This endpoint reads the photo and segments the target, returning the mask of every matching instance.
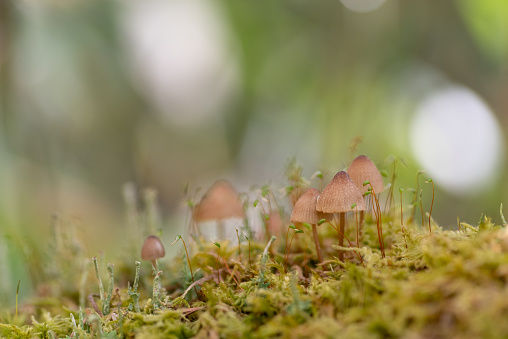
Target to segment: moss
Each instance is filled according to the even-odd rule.
[[[200,238],[193,247],[190,261],[195,273],[197,295],[190,286],[192,282],[187,261],[181,253],[168,265],[162,265],[161,290],[157,291],[159,307],[154,307],[152,286],[154,279],[151,271],[142,265],[137,293],[127,287],[127,280],[116,277],[104,298],[90,297],[98,304],[96,309],[90,304],[81,311],[79,306],[86,295],[99,293],[99,284],[89,260],[83,257],[84,250],[71,251],[69,256],[58,256],[58,252],[80,241],[66,236],[49,249],[47,257],[58,263],[46,273],[47,279],[39,297],[20,307],[18,316],[12,310],[0,314],[0,335],[4,338],[187,338],[325,338],[343,336],[350,338],[393,338],[404,337],[463,338],[508,337],[508,325],[503,318],[508,312],[508,231],[483,215],[477,226],[461,223],[459,231],[445,230],[434,222],[432,233],[412,223],[407,224],[402,235],[397,211],[393,210],[382,217],[386,257],[381,256],[375,221],[367,214],[360,246],[339,248],[336,232],[325,224],[319,227],[326,262],[318,266],[310,233],[295,237],[288,259],[288,273],[284,266],[284,240],[272,245],[252,240],[241,243],[242,261],[238,255],[238,248],[225,241],[220,243],[220,258],[217,260],[217,246]],[[136,264],[125,259],[134,255],[122,255],[115,265],[115,272],[129,272],[132,276],[125,278],[133,282]],[[104,274],[107,261],[99,257],[98,274]],[[354,222],[350,220],[348,239],[355,239]],[[132,295],[139,298],[140,312],[134,310]],[[338,249],[345,251],[346,262],[337,260]],[[97,315],[96,310],[108,310],[104,316]],[[111,264],[107,281],[113,281]],[[249,247],[253,266],[248,261]],[[58,271],[68,269],[75,275]],[[68,234],[61,225],[60,234]],[[69,260],[80,264],[75,266],[69,265]]]

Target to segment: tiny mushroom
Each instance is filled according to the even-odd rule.
[[[317,199],[316,208],[317,211],[327,213],[339,213],[339,224],[340,228],[339,233],[339,246],[343,247],[344,241],[345,227],[346,213],[351,211],[351,206],[356,203],[356,208],[360,211],[365,210],[366,206],[362,194],[350,177],[345,171],[341,171],[336,174],[328,185],[324,189]],[[343,260],[343,251],[339,251],[339,259]]]
[[[224,224],[223,223],[225,219],[234,218],[245,218],[245,212],[242,203],[234,186],[228,180],[217,180],[205,194],[195,209],[194,218],[196,222],[210,221],[214,221],[218,222],[218,237],[223,240],[225,236]]]
[[[160,239],[157,236],[151,235],[146,238],[146,239],[142,247],[141,254],[142,260],[151,261],[154,268],[158,271],[158,267],[157,259],[165,257],[165,249]]]
[[[313,236],[316,248],[316,250],[319,262],[323,262],[323,257],[319,242],[317,230],[317,225],[320,220],[330,218],[330,215],[316,211],[316,206],[317,200],[319,196],[319,190],[312,188],[310,188],[303,193],[296,202],[291,216],[291,222],[300,223],[307,223],[312,226]]]
[[[360,155],[353,160],[347,171],[348,174],[362,194],[368,191],[370,187],[369,185],[363,185],[364,181],[369,181],[371,184],[375,194],[381,193],[384,189],[384,185],[382,176],[376,166],[368,157],[364,155]],[[362,231],[364,220],[364,212],[363,209],[360,213],[360,220],[359,225],[360,233],[361,235]]]
[[[376,194],[381,193],[384,189],[384,185],[383,181],[382,176],[379,171],[375,165],[366,155],[361,155],[355,158],[347,170],[348,174],[359,190],[363,193],[367,192],[369,186],[363,186],[364,181],[370,181]]]

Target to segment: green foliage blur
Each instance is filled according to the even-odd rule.
[[[164,231],[170,239],[183,227],[183,186],[206,187],[217,178],[227,177],[245,192],[252,184],[283,183],[284,165],[295,155],[308,178],[318,169],[328,178],[348,165],[354,156],[366,153],[381,169],[392,170],[385,160],[392,155],[405,159],[408,168],[398,167],[396,187],[414,187],[419,163],[408,144],[409,124],[415,107],[428,88],[426,74],[440,73],[437,77],[470,88],[483,98],[496,115],[502,130],[506,132],[508,103],[508,6],[505,0],[461,1],[387,0],[371,12],[354,12],[339,0],[257,0],[149,0],[145,1],[61,0],[0,0],[0,232],[6,236],[0,241],[0,278],[1,286],[13,291],[18,278],[27,281],[22,269],[23,255],[42,249],[51,229],[51,214],[57,212],[79,223],[92,255],[121,247],[125,222],[122,186],[131,181],[139,188],[155,187],[165,219]],[[479,195],[456,196],[437,187],[433,217],[444,225],[453,225],[457,216],[472,223],[483,213],[499,219],[499,204],[507,199],[508,177],[503,170],[494,184]],[[424,184],[424,205],[429,208],[432,190]]]

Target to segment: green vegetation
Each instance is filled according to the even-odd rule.
[[[504,319],[508,306],[508,232],[504,226],[494,224],[490,218],[483,215],[476,226],[459,221],[456,230],[445,230],[428,215],[429,225],[416,224],[412,215],[419,203],[415,201],[405,209],[393,203],[383,214],[377,203],[375,212],[367,210],[359,243],[350,242],[344,247],[338,247],[338,234],[328,221],[321,220],[318,229],[324,261],[319,264],[312,232],[306,227],[290,226],[289,243],[272,235],[269,241],[252,239],[249,228],[237,234],[240,244],[226,240],[212,241],[197,236],[184,242],[184,237],[177,236],[174,246],[182,239],[182,249],[177,258],[159,259],[157,271],[149,261],[138,262],[141,246],[134,238],[113,264],[108,264],[101,258],[86,259],[78,238],[66,236],[74,233],[72,224],[58,222],[54,242],[46,254],[44,269],[45,283],[37,288],[38,296],[20,305],[14,305],[0,313],[0,337],[5,338],[255,338],[318,338],[343,336],[349,338],[394,338],[398,337],[433,338],[479,338],[508,336],[508,324]],[[351,211],[344,238],[357,240],[357,218]],[[383,243],[379,243],[378,228],[381,224]],[[338,259],[338,252],[343,252],[344,261]],[[144,228],[148,222],[139,222],[138,227]]]

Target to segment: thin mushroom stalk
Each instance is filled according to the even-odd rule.
[[[358,215],[357,204],[355,203],[351,205],[351,210],[355,210],[356,229],[356,240],[357,246],[359,249],[359,232]]]
[[[343,247],[344,241],[344,236],[346,224],[346,213],[351,211],[351,206],[356,202],[359,211],[367,209],[361,192],[346,171],[339,171],[334,177],[329,184],[325,187],[317,200],[316,207],[317,211],[330,214],[335,213],[339,219],[337,230],[339,234],[339,245]],[[343,260],[343,251],[339,250],[339,259]]]
[[[317,201],[320,194],[318,190],[311,188],[303,193],[295,204],[291,217],[291,221],[297,223],[302,223],[312,230],[314,243],[316,248],[316,252],[319,262],[323,262],[323,256],[321,248],[319,244],[319,239],[317,230],[317,226],[322,224],[330,216],[328,215],[317,211]],[[288,233],[285,238],[288,239]],[[286,246],[286,253],[287,251],[287,244]]]
[[[344,246],[344,237],[345,231],[346,217],[346,213],[342,212],[340,213],[339,214],[339,230],[340,228],[339,237],[339,246],[342,247]],[[342,261],[343,261],[344,257],[344,253],[343,251],[339,251],[339,260]]]

